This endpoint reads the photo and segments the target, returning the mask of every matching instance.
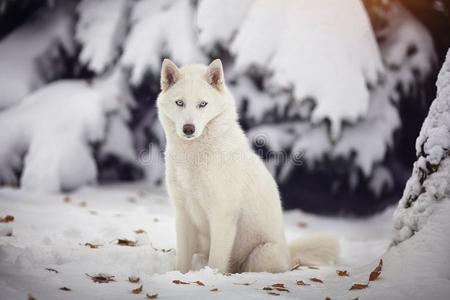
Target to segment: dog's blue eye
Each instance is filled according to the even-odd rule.
[[[208,103],[205,101],[201,101],[198,106],[200,108],[201,108],[205,107]]]
[[[184,106],[184,102],[182,100],[179,100],[175,101],[175,104],[180,107],[183,107]]]

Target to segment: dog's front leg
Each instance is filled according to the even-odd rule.
[[[184,207],[177,207],[176,212],[176,229],[177,241],[176,264],[176,269],[183,273],[188,272],[191,268],[191,264],[192,258],[194,254],[197,249],[197,236],[195,228],[192,223]]]
[[[227,215],[219,213],[210,217],[210,250],[208,263],[209,267],[216,269],[220,272],[224,273],[229,272],[229,265],[237,229],[237,218],[233,215]]]

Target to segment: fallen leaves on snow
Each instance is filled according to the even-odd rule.
[[[349,275],[348,271],[346,270],[336,270],[337,275],[343,277],[348,277]]]
[[[64,286],[64,287],[59,288],[59,290],[66,291],[71,291],[71,289],[67,287]]]
[[[115,276],[104,274],[90,275],[86,273],[86,275],[92,279],[95,283],[108,283],[116,280],[114,278]]]
[[[146,297],[148,299],[154,299],[158,298],[158,294],[148,294],[147,292]]]
[[[146,231],[142,229],[138,229],[134,231],[136,234],[142,234],[146,233]]]
[[[303,283],[305,282],[301,280],[297,280],[296,283],[298,286],[310,286],[310,284]]]
[[[366,284],[363,284],[357,283],[355,284],[353,284],[351,288],[348,290],[361,290],[366,288],[370,285]]]
[[[13,222],[15,218],[15,217],[11,215],[7,215],[4,217],[0,217],[0,223],[6,223]]]
[[[44,269],[50,272],[59,273],[56,269],[50,268],[46,268]]]
[[[140,285],[139,287],[132,290],[132,293],[135,294],[140,294],[143,290],[143,285]]]
[[[191,283],[179,280],[175,280],[171,281],[175,284],[180,285],[186,285]]]
[[[134,283],[138,283],[140,280],[140,278],[136,276],[129,276],[128,278],[129,282]]]
[[[200,286],[204,286],[206,285],[202,282],[197,280],[198,281],[192,282]]]
[[[118,239],[117,242],[118,240],[117,244],[122,246],[126,246],[135,247],[137,243],[138,242],[126,239]]]
[[[310,278],[310,281],[318,283],[323,283],[323,281],[321,279],[317,278],[313,277],[315,278]]]
[[[298,222],[297,225],[297,227],[301,228],[305,228],[308,227],[308,224],[304,222]]]
[[[89,243],[86,243],[83,245],[92,249],[96,249],[102,245],[91,243],[87,242]]]
[[[381,258],[378,265],[370,274],[369,277],[369,281],[374,281],[378,279],[381,273],[382,268],[383,264],[383,260]]]

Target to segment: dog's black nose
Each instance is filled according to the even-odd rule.
[[[192,135],[195,131],[195,126],[192,124],[185,124],[183,127],[183,133],[187,135]]]

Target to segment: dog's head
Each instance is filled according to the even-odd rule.
[[[214,60],[209,66],[197,65],[189,65],[179,68],[168,58],[163,61],[161,72],[161,92],[157,101],[158,110],[173,122],[177,135],[186,140],[193,140],[201,136],[208,123],[230,106],[230,97],[225,85],[222,63],[219,59]]]

